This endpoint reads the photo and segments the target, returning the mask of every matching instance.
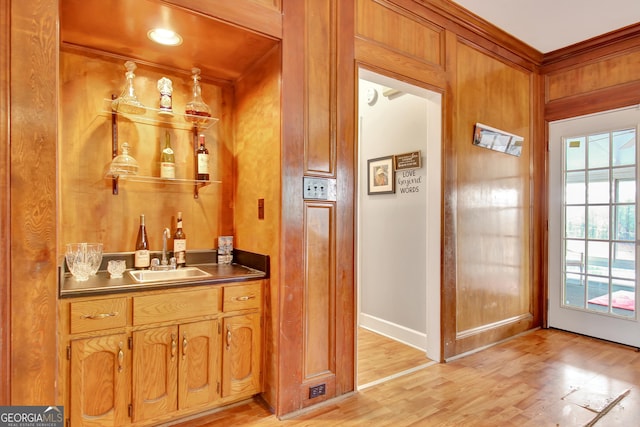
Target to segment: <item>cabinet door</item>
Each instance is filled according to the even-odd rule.
[[[261,339],[260,316],[259,312],[251,314],[229,317],[224,319],[223,332],[224,336],[223,351],[223,366],[222,371],[223,385],[222,389],[223,397],[238,396],[249,396],[261,392],[260,376],[261,372]]]
[[[220,391],[219,375],[219,336],[217,320],[209,320],[180,325],[180,354],[178,388],[179,392],[179,404],[180,410],[212,402],[218,399]]]
[[[178,326],[168,326],[133,332],[133,422],[164,415],[177,409],[177,366],[180,355]]]
[[[71,352],[70,375],[71,379],[70,402],[70,424],[75,427],[80,426],[111,426],[116,427],[129,424],[128,407],[130,401],[131,353],[127,347],[128,334],[117,334],[107,336],[77,340],[71,342]]]

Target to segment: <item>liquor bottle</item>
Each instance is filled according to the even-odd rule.
[[[145,219],[144,214],[140,214],[140,224],[137,236],[136,243],[134,259],[134,267],[138,269],[144,269],[150,267],[150,261],[149,244],[145,224]]]
[[[161,160],[160,177],[164,179],[175,179],[175,160],[174,153],[171,146],[170,135],[168,131],[166,131],[165,138],[165,146],[161,153]]]
[[[197,180],[202,180],[209,181],[209,168],[208,164],[209,160],[209,152],[205,145],[205,135],[200,134],[198,138],[199,142],[199,146],[196,153],[197,157]]]
[[[182,219],[182,212],[178,212],[177,217],[176,231],[174,235],[173,244],[174,257],[176,258],[177,266],[180,267],[184,267],[186,264],[186,235],[183,230]]]

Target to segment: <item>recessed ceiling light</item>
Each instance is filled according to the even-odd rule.
[[[174,31],[160,28],[156,28],[149,31],[147,34],[150,39],[160,44],[172,46],[176,46],[182,44],[182,37]]]

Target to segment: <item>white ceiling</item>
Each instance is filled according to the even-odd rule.
[[[546,53],[640,22],[640,0],[451,0],[541,52]]]

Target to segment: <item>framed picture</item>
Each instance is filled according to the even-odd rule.
[[[476,123],[474,130],[473,144],[477,146],[504,153],[516,156],[520,156],[524,139],[523,137],[499,130],[480,123]]]
[[[395,178],[393,164],[393,156],[387,156],[368,160],[368,194],[384,194],[395,193]]]

